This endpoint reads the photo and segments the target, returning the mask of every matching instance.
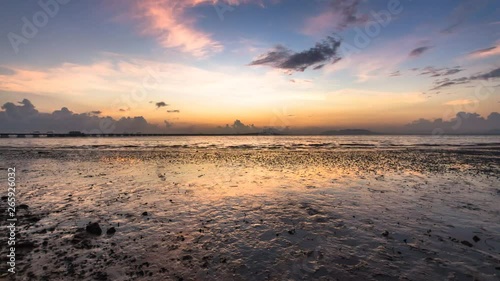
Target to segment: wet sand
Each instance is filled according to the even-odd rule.
[[[323,149],[319,147],[305,150],[228,148],[218,149],[180,147],[142,150],[70,149],[31,149],[19,148],[0,151],[1,170],[14,165],[18,171],[17,205],[26,204],[17,213],[20,225],[15,280],[500,280],[500,150],[481,148],[442,149],[430,148],[378,149]],[[96,221],[103,232],[99,235],[91,228],[86,227]],[[1,273],[6,272],[6,257],[2,254]],[[3,203],[1,221],[7,219]],[[4,234],[0,242],[3,250],[6,243]],[[6,183],[6,173],[2,173],[1,180]]]

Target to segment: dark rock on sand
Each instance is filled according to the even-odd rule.
[[[473,245],[468,241],[465,240],[461,241],[461,244],[465,245],[469,247],[473,247]]]
[[[27,249],[32,249],[36,246],[34,242],[30,241],[21,241],[16,243],[16,248]]]
[[[81,249],[90,249],[92,246],[90,240],[88,239],[84,229],[82,228],[78,228],[80,229],[77,229],[71,241],[70,241],[76,248]]]
[[[147,213],[146,211],[142,213],[142,216],[147,216],[148,215],[148,211]]]
[[[103,281],[109,280],[108,278],[108,274],[104,272],[97,272],[95,273],[94,274],[94,280],[98,280]]]
[[[22,204],[18,206],[18,209],[28,209],[29,206],[25,204]]]
[[[387,230],[383,232],[382,235],[382,236],[387,237],[389,236],[389,232]]]
[[[108,229],[106,233],[108,235],[113,235],[116,231],[115,227],[112,227]]]
[[[477,243],[478,242],[481,240],[478,236],[475,235],[473,238],[473,241]]]
[[[102,230],[97,222],[93,222],[95,223],[91,223],[86,226],[86,231],[91,234],[96,235],[100,235],[102,234]]]

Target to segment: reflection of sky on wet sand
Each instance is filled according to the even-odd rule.
[[[474,160],[463,154],[445,154],[419,151],[397,152],[392,151],[304,152],[229,150],[203,151],[177,149],[144,152],[92,151],[86,153],[53,151],[28,157],[24,152],[9,152],[19,167],[25,167],[19,178],[25,184],[19,195],[32,211],[42,215],[42,219],[24,231],[24,235],[40,243],[47,238],[50,250],[36,254],[41,257],[30,261],[32,270],[37,277],[46,274],[42,269],[49,259],[56,261],[49,267],[56,276],[66,273],[60,251],[67,257],[75,257],[73,264],[80,269],[89,270],[87,259],[96,271],[107,272],[111,280],[132,276],[145,279],[151,272],[152,278],[219,279],[325,279],[332,276],[345,280],[355,279],[374,280],[404,277],[440,279],[451,274],[461,279],[471,275],[487,280],[497,274],[495,253],[500,249],[500,225],[497,220],[500,209],[496,205],[498,177],[488,177],[488,170],[497,162],[486,160]],[[116,234],[90,239],[91,249],[82,248],[70,242],[77,228],[85,226],[89,221],[98,221],[105,231],[113,225],[117,230]],[[474,247],[465,246],[460,241],[470,241]],[[472,241],[475,235],[482,239],[478,242]],[[93,276],[89,271],[82,276]]]

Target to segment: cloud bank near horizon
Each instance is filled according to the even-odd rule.
[[[452,119],[447,121],[440,118],[435,120],[421,119],[414,121],[406,126],[406,131],[413,133],[436,134],[472,134],[476,133],[478,134],[491,133],[494,131],[500,132],[500,113],[494,111],[485,118],[476,113],[458,112]]]
[[[125,132],[132,133],[140,132],[145,133],[192,133],[233,134],[266,133],[309,134],[319,134],[325,131],[335,129],[346,129],[334,125],[326,127],[288,127],[284,128],[262,127],[251,124],[246,124],[237,118],[232,124],[212,127],[194,124],[185,127],[175,125],[166,119],[162,125],[151,124],[143,116],[129,117],[124,117],[117,119],[107,116],[100,116],[101,112],[98,110],[86,113],[75,113],[64,107],[51,113],[43,113],[38,111],[27,98],[17,104],[8,102],[1,106],[0,117],[0,132],[17,133],[38,131],[42,132],[53,131],[57,133],[66,133],[70,131],[80,131],[88,133],[121,133]],[[490,133],[494,131],[500,131],[500,113],[492,112],[487,117],[483,117],[476,113],[460,112],[449,120],[438,119],[432,120],[421,118],[410,123],[399,127],[390,127],[386,130],[380,129],[375,131],[383,133],[453,134],[473,134]],[[368,127],[363,129],[373,130]]]
[[[59,133],[66,133],[70,131],[79,131],[91,133],[121,133],[126,132],[133,133],[137,132],[148,133],[166,133],[166,128],[151,124],[142,116],[130,117],[124,117],[117,119],[107,116],[103,117],[99,116],[101,112],[97,110],[89,113],[75,113],[64,107],[51,113],[40,113],[28,99],[24,99],[17,104],[8,102],[1,106],[0,117],[0,132],[26,132],[39,131],[43,132],[52,131]]]

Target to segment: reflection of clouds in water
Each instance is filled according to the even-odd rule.
[[[451,272],[463,277],[472,270],[480,277],[488,277],[480,271],[486,267],[493,269],[497,261],[490,254],[494,252],[483,240],[494,246],[500,244],[500,238],[495,231],[495,202],[490,195],[497,192],[494,184],[499,180],[490,175],[492,161],[488,151],[475,150],[481,156],[465,167],[464,162],[471,161],[469,154],[436,152],[432,149],[377,150],[353,149],[346,151],[304,151],[233,149],[159,149],[155,146],[141,154],[134,149],[127,151],[99,151],[99,162],[92,153],[80,159],[64,159],[64,151],[50,151],[41,166],[22,151],[1,152],[0,156],[25,161],[33,167],[25,176],[39,188],[27,188],[23,196],[29,196],[31,211],[37,212],[41,206],[51,211],[48,221],[65,225],[98,218],[103,228],[121,223],[112,239],[93,239],[92,243],[106,254],[112,248],[117,258],[110,259],[111,265],[133,271],[145,261],[153,268],[165,267],[168,271],[154,273],[157,279],[170,279],[172,271],[186,279],[212,279],[210,273],[216,273],[220,279],[272,279],[309,280],[331,275],[341,279],[368,280],[382,271],[389,279],[397,279],[407,270],[417,268],[431,280],[441,280]],[[53,249],[82,253],[64,239],[74,233],[73,227],[51,231],[50,243],[55,247],[37,253],[31,266],[37,267],[44,263],[55,280],[59,271],[53,269],[61,263],[46,263],[54,254]],[[41,245],[46,235],[29,231],[26,237]],[[435,251],[443,258],[440,264],[429,263],[427,257],[435,257]],[[92,266],[98,258],[89,258],[93,263],[83,264],[75,261],[74,266]],[[474,235],[482,238],[478,243],[472,240]],[[70,192],[74,201],[65,202]],[[460,243],[469,240],[473,247]],[[46,226],[38,223],[36,231]],[[117,246],[108,248],[110,240]],[[147,211],[149,216],[141,216],[142,211]],[[483,228],[486,222],[493,228]],[[61,177],[66,180],[59,185]]]

